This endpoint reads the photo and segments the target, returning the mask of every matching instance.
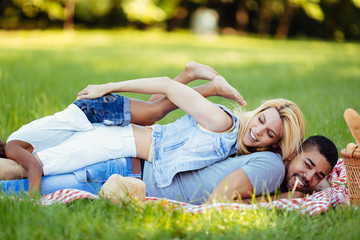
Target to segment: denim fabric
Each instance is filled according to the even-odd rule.
[[[202,130],[198,127],[197,123],[190,115],[186,115],[174,122],[166,125],[155,125],[153,136],[154,151],[153,156],[153,166],[154,174],[158,187],[166,187],[170,185],[176,173],[203,168],[217,162],[225,159],[230,155],[236,152],[237,135],[239,124],[238,118],[234,115],[226,107],[218,105],[225,111],[231,115],[234,120],[234,129],[230,132],[216,133]]]
[[[80,169],[68,174],[62,174],[42,177],[40,189],[41,194],[43,195],[51,193],[61,189],[77,189],[86,191],[97,194],[105,181],[113,174],[119,174],[125,177],[132,177],[141,178],[140,174],[131,174],[131,167],[128,168],[126,158],[122,158],[118,159],[114,159],[94,164]],[[13,194],[11,193],[19,194],[28,190],[28,180],[26,179],[19,180],[1,181],[0,184],[3,191],[8,194]]]
[[[129,98],[121,95],[115,94],[111,94],[95,99],[85,99],[77,100],[73,102],[76,105],[84,112],[88,119],[92,123],[102,123],[109,126],[117,125],[118,126],[125,126],[129,125],[130,121],[130,115]]]

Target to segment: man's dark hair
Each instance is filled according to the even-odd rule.
[[[5,142],[4,142],[0,140],[0,158],[6,158],[5,151]]]
[[[335,145],[331,140],[326,137],[320,135],[316,135],[308,138],[302,143],[302,151],[308,152],[315,148],[319,151],[319,153],[323,155],[330,164],[332,169],[336,165],[338,158],[338,151]]]

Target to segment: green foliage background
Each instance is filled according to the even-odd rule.
[[[282,97],[295,101],[303,111],[306,118],[306,136],[321,134],[328,136],[335,142],[339,150],[354,141],[342,117],[344,110],[350,106],[360,113],[359,99],[360,87],[360,44],[311,41],[275,41],[271,39],[262,39],[239,37],[223,37],[205,39],[184,33],[118,31],[84,31],[71,33],[57,32],[27,31],[21,32],[0,32],[0,137],[4,140],[23,124],[63,109],[75,99],[77,93],[87,85],[145,77],[165,76],[174,77],[180,72],[188,61],[195,61],[212,66],[243,94],[248,103],[248,109],[253,109],[266,99]],[[360,211],[342,206],[317,216],[301,215],[296,210],[292,212],[260,209],[242,212],[226,211],[208,211],[203,214],[190,214],[159,203],[147,205],[128,203],[118,206],[103,200],[88,201],[82,200],[66,205],[41,206],[26,198],[20,201],[1,195],[0,206],[0,239],[147,239],[358,239],[360,235],[359,226]],[[177,110],[160,122],[170,122],[182,115],[183,111]],[[213,96],[210,100],[233,107],[235,102]],[[146,100],[148,95],[128,94],[128,96]],[[205,83],[205,81],[193,82],[192,86]]]
[[[261,36],[275,36],[279,38],[294,37],[307,37],[327,39],[334,39],[338,41],[353,40],[360,40],[360,0],[0,0],[0,29],[12,30],[17,29],[29,29],[74,28],[80,29],[89,28],[105,28],[134,27],[138,29],[158,28],[169,31],[181,29],[190,29],[195,12],[201,8],[213,9],[218,17],[219,32],[226,34],[257,34]],[[204,20],[207,24],[213,20]]]

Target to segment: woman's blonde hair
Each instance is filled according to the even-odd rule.
[[[289,158],[291,154],[298,152],[302,142],[304,138],[304,124],[303,115],[300,109],[294,102],[284,99],[273,99],[265,102],[259,107],[253,111],[243,112],[240,108],[235,111],[235,114],[239,117],[240,123],[237,139],[238,139],[237,148],[237,155],[241,155],[259,151],[272,151],[277,153],[281,153],[283,159]],[[269,108],[273,108],[277,110],[283,123],[282,135],[278,143],[279,147],[273,148],[273,146],[263,147],[259,148],[249,149],[245,146],[242,140],[243,136],[244,136],[250,121],[255,115]]]

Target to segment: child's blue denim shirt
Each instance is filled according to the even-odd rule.
[[[174,122],[166,125],[155,125],[153,135],[153,166],[154,174],[158,187],[162,188],[170,185],[174,176],[179,172],[200,169],[227,158],[230,155],[236,152],[237,135],[239,126],[239,120],[230,110],[223,106],[218,105],[225,111],[231,115],[234,120],[234,127],[232,131],[228,132],[218,133],[207,131],[200,129],[196,121],[188,114]]]

